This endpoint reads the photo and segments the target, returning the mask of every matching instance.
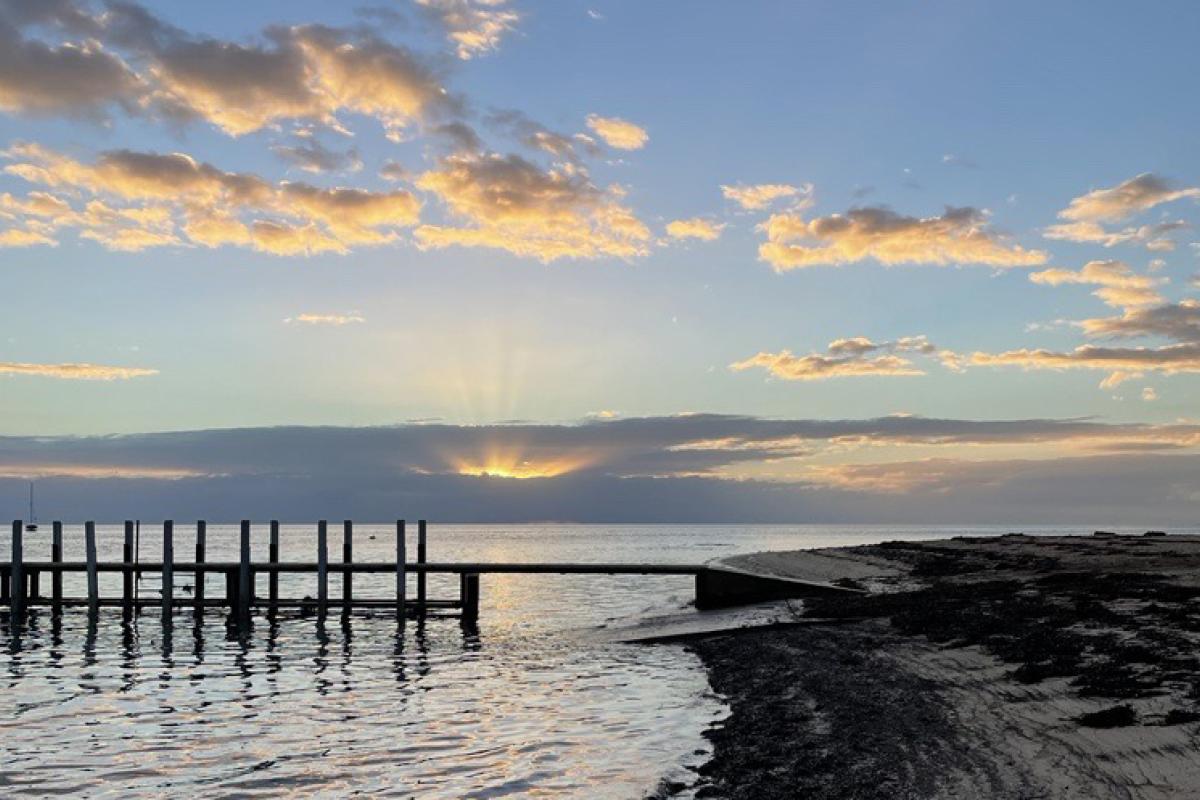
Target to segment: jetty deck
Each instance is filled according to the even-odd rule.
[[[26,559],[24,522],[12,521],[11,560],[0,563],[0,607],[8,608],[10,620],[21,620],[29,607],[48,607],[57,612],[65,608],[85,608],[94,614],[102,608],[122,608],[129,614],[159,607],[166,618],[185,608],[199,615],[210,609],[225,609],[238,621],[248,621],[253,613],[292,609],[324,615],[334,610],[346,615],[353,610],[394,611],[398,618],[455,612],[466,623],[478,622],[480,603],[480,575],[488,574],[694,576],[697,608],[708,609],[770,600],[854,591],[839,586],[760,575],[717,564],[495,562],[431,562],[427,560],[428,522],[417,521],[417,558],[407,559],[405,520],[396,521],[394,560],[362,562],[353,561],[354,521],[343,521],[341,561],[329,559],[328,521],[317,522],[316,559],[309,561],[281,561],[278,521],[268,522],[270,535],[267,560],[253,561],[250,543],[252,522],[241,521],[238,561],[207,561],[205,521],[195,523],[195,555],[187,560],[174,558],[174,520],[161,523],[161,560],[142,561],[135,550],[135,522],[125,522],[122,559],[101,561],[97,558],[95,522],[84,522],[85,561],[63,561],[63,524],[53,522],[48,561]],[[354,575],[394,575],[394,592],[385,597],[356,594]],[[279,576],[304,574],[316,577],[316,596],[288,597],[279,595]],[[438,599],[427,596],[426,575],[451,574],[460,577],[457,597]],[[75,597],[63,593],[63,576],[74,575],[86,577],[86,593]],[[100,590],[100,574],[121,574],[121,592],[105,596]],[[141,596],[141,583],[144,576],[157,576],[157,596]],[[208,578],[220,575],[223,592],[208,594]],[[331,576],[341,576],[341,593],[330,592]],[[410,576],[416,584],[415,596],[408,595]],[[259,577],[265,577],[266,592],[261,594]]]

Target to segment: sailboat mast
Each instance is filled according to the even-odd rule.
[[[30,480],[29,487],[29,516],[30,522],[36,522],[36,517],[34,509],[34,482]]]

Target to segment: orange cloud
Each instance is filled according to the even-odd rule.
[[[69,363],[47,364],[12,362],[0,362],[0,374],[33,376],[72,380],[110,381],[157,375],[159,370],[152,369],[108,366],[85,363]]]
[[[986,227],[986,213],[970,208],[948,208],[942,216],[921,218],[903,216],[884,208],[862,208],[807,221],[797,214],[775,214],[763,225],[769,240],[759,247],[759,257],[781,272],[805,267],[851,263],[871,258],[885,265],[908,263],[941,265],[952,264],[981,264],[994,267],[1034,266],[1046,263],[1046,253],[1007,243]]]
[[[676,220],[671,222],[665,227],[669,236],[676,239],[694,238],[706,241],[711,241],[719,238],[725,226],[701,217]]]
[[[591,130],[611,147],[624,150],[633,150],[642,149],[649,139],[648,133],[641,127],[631,122],[616,117],[603,117],[592,113],[586,120],[587,127]]]

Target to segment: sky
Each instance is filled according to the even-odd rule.
[[[1195,3],[775,2],[637,2],[496,0],[381,0],[376,4],[0,0],[0,416],[0,510],[19,517],[32,479],[47,516],[396,517],[487,520],[1195,524],[1200,492],[1200,164]]]

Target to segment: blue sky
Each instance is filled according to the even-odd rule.
[[[670,3],[429,0],[356,7],[313,2],[105,5],[100,2],[0,3],[0,241],[0,286],[9,301],[0,328],[0,435],[52,437],[287,425],[378,426],[434,420],[453,427],[503,423],[577,425],[588,419],[670,418],[686,411],[793,420],[872,419],[897,414],[952,420],[1093,419],[1120,429],[1101,443],[1023,438],[997,445],[861,441],[656,477],[749,478],[894,492],[894,483],[853,473],[861,465],[1112,456],[1110,477],[1120,476],[1120,454],[1167,450],[1186,458],[1195,446],[1200,345],[1197,108],[1193,101],[1199,9],[1193,3]],[[16,447],[0,471],[14,480],[71,472]],[[736,200],[737,188],[784,187],[754,208]],[[258,188],[235,197],[232,175]]]

